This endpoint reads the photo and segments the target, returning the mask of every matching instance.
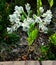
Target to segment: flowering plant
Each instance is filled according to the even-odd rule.
[[[11,32],[16,31],[21,25],[23,27],[23,31],[27,31],[29,28],[29,26],[32,22],[34,25],[34,19],[30,17],[31,9],[30,11],[31,8],[29,4],[27,2],[27,6],[26,4],[25,6],[27,13],[28,14],[25,13],[23,8],[24,7],[20,6],[21,7],[15,6],[15,10],[14,8],[15,12],[11,15],[9,15],[9,18],[11,19],[9,19],[12,25],[11,28],[7,27],[8,34],[9,33],[13,33]]]
[[[49,25],[51,21],[52,18],[52,13],[51,10],[48,10],[46,12],[44,12],[44,8],[43,7],[40,7],[38,8],[39,12],[38,15],[34,14],[32,15],[32,17],[31,17],[31,12],[32,12],[30,4],[28,3],[25,5],[26,12],[24,10],[22,6],[20,6],[18,7],[18,6],[15,6],[15,9],[14,9],[15,11],[13,12],[13,14],[9,15],[9,20],[10,20],[12,26],[10,28],[9,27],[7,27],[7,30],[9,34],[15,31],[17,31],[18,28],[21,26],[23,28],[23,31],[26,31],[28,35],[28,38],[27,37],[28,45],[31,45],[34,41],[36,37],[38,32],[37,32],[38,30],[36,28],[33,29],[33,28],[31,32],[29,32],[29,29],[31,29],[31,26],[30,25],[33,25],[34,26],[37,23],[39,26],[38,28],[39,28],[39,32],[42,32],[45,33],[45,34],[48,33],[48,28],[47,25]],[[34,37],[33,39],[32,37]],[[26,13],[26,12],[28,12]],[[35,35],[35,36],[34,36]]]
[[[51,10],[47,10],[45,13],[43,7],[41,7],[39,8],[40,14],[39,16],[38,16],[34,14],[32,15],[34,16],[30,17],[31,12],[32,12],[30,4],[27,3],[25,6],[25,8],[27,12],[27,15],[22,6],[17,7],[19,6],[15,6],[15,10],[14,8],[15,12],[11,15],[9,15],[9,18],[11,19],[9,19],[12,25],[10,28],[8,26],[7,29],[8,33],[13,33],[11,32],[16,31],[21,25],[23,27],[23,31],[27,31],[26,32],[29,30],[30,26],[30,24],[33,24],[38,23],[39,25],[39,31],[42,32],[47,33],[48,30],[47,25],[49,25],[51,21],[52,17],[52,13]]]
[[[52,13],[51,10],[48,10],[44,13],[43,14],[44,10],[43,7],[40,7],[39,9],[41,13],[40,16],[38,16],[34,15],[33,17],[35,18],[35,22],[39,24],[39,31],[42,32],[47,33],[48,31],[47,25],[49,25],[51,21],[52,17]]]

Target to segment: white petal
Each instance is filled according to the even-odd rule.
[[[7,27],[7,31],[9,35],[10,34],[13,32],[11,28]]]
[[[44,11],[43,7],[40,7],[39,9],[42,14]]]
[[[27,11],[28,12],[29,12],[31,8],[29,3],[28,2],[25,6],[25,7]]]
[[[35,21],[35,22],[40,23],[42,22],[42,19],[39,17],[37,17]]]

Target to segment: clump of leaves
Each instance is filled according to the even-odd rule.
[[[40,60],[45,60],[43,59],[48,60],[52,60],[56,59],[55,56],[54,52],[53,54],[50,48],[50,46],[46,46],[42,45],[40,48],[40,50],[41,56],[37,59]]]
[[[55,45],[56,45],[56,33],[55,33],[49,37],[50,42]]]
[[[48,59],[49,58],[47,54],[48,54],[49,47],[42,45],[39,50],[40,50],[40,54],[41,54],[39,58],[37,59],[40,61],[46,59]]]
[[[18,42],[19,40],[19,36],[17,34],[13,33],[11,34],[7,34],[7,37],[6,35],[4,41],[9,44]]]
[[[36,38],[38,34],[38,30],[35,28],[34,27],[34,26],[35,25],[31,24],[28,32],[28,36],[27,40],[28,42],[28,46],[31,46],[34,41]]]
[[[47,55],[48,47],[44,46],[41,46],[40,49],[40,51],[43,56]]]

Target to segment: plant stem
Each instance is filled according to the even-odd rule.
[[[30,47],[29,45],[28,50],[26,55],[28,56],[30,48]]]

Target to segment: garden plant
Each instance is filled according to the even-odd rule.
[[[54,0],[47,0],[47,4],[48,3],[46,7],[44,6],[46,5],[42,5],[45,3],[41,2],[45,0],[36,0],[36,8],[32,10],[31,4],[30,4],[25,0],[20,0],[22,1],[16,0],[9,0],[11,1],[6,0],[2,0],[2,1],[0,0],[0,57],[0,61],[17,60],[56,60],[56,19],[53,11],[51,10],[53,10]],[[50,7],[47,7],[48,6]],[[55,10],[56,12],[56,9]]]

